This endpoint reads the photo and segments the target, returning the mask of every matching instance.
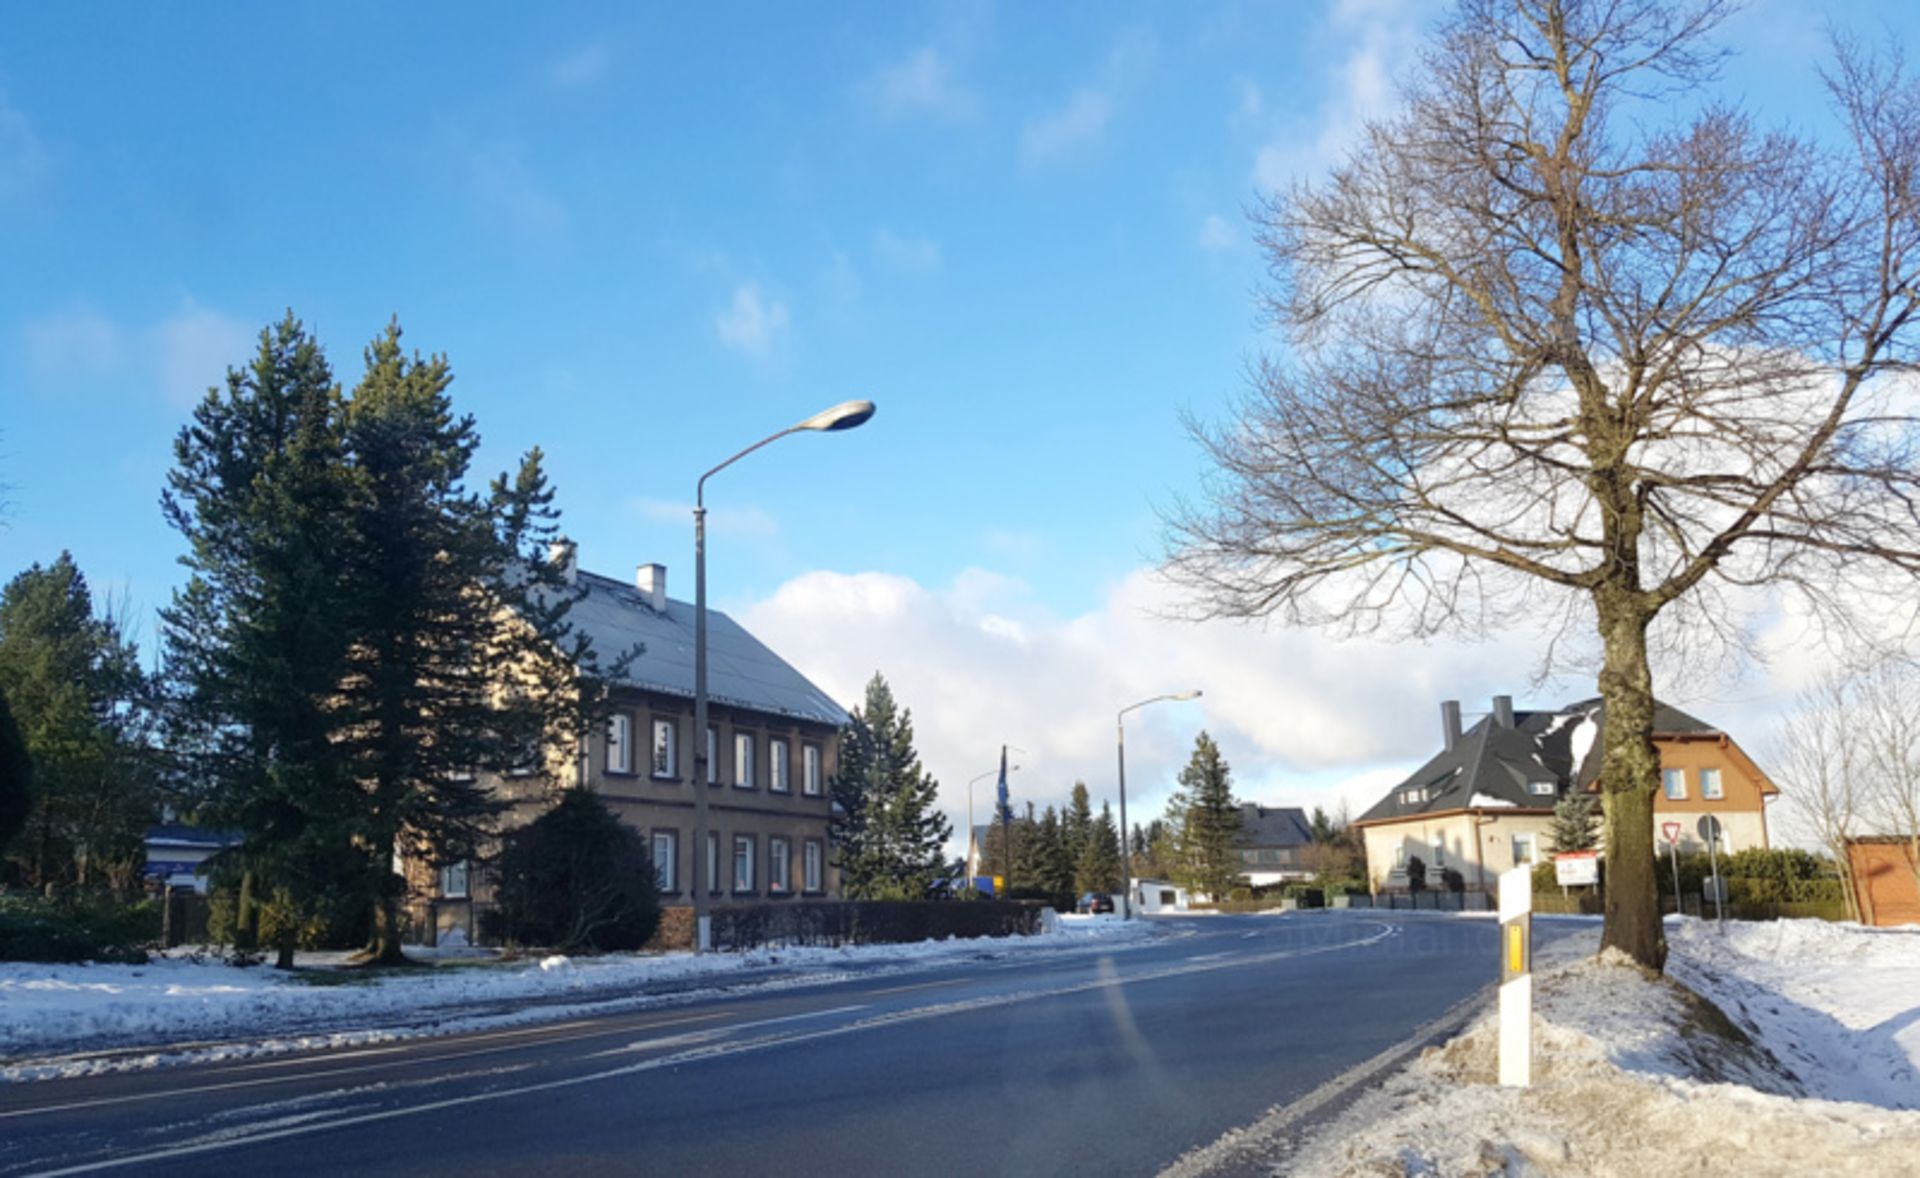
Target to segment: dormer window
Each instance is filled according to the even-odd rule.
[[[1555,783],[1548,781],[1531,781],[1528,787],[1529,793],[1535,796],[1549,797],[1554,795],[1556,791]]]
[[[1402,791],[1403,804],[1416,805],[1424,803],[1428,797],[1428,791],[1421,787],[1415,787]]]

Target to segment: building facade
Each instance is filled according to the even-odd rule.
[[[1442,703],[1442,750],[1389,792],[1353,824],[1363,835],[1370,884],[1374,891],[1401,891],[1409,886],[1408,866],[1415,857],[1425,866],[1427,889],[1444,889],[1446,872],[1457,872],[1467,890],[1491,891],[1501,871],[1550,861],[1554,804],[1573,792],[1597,795],[1605,718],[1602,700],[1590,700],[1549,711],[1515,712],[1510,696],[1498,696],[1487,714],[1463,730],[1458,701]],[[1665,704],[1655,705],[1655,745],[1661,759],[1662,787],[1653,805],[1656,845],[1664,849],[1663,825],[1678,824],[1681,852],[1706,850],[1701,823],[1710,817],[1719,824],[1721,853],[1769,846],[1766,806],[1779,790],[1726,732]]]
[[[548,777],[562,788],[590,788],[646,840],[666,907],[689,906],[703,881],[713,903],[755,903],[839,895],[829,843],[830,779],[837,770],[838,738],[849,717],[838,704],[723,612],[708,611],[708,781],[707,863],[704,881],[695,880],[692,843],[695,836],[694,606],[667,596],[665,566],[642,565],[631,583],[572,568],[572,547],[555,547],[572,583],[585,592],[568,617],[604,660],[639,646],[641,652],[611,689],[611,714],[578,751],[557,753]],[[492,901],[486,872],[458,864],[433,872],[413,872],[429,936],[443,941],[475,938],[478,912]],[[533,820],[552,798],[539,778],[506,776],[490,782],[515,803],[506,826]]]

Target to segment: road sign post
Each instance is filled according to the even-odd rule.
[[[1674,884],[1673,892],[1675,901],[1676,913],[1683,913],[1683,895],[1681,889],[1677,860],[1677,843],[1683,827],[1680,822],[1666,822],[1662,824],[1662,833],[1668,843]]]
[[[1531,1080],[1531,1022],[1532,1000],[1531,953],[1532,872],[1528,866],[1518,866],[1499,875],[1500,984],[1498,993],[1499,1051],[1499,1082],[1504,1086],[1529,1087]]]
[[[1710,815],[1705,815],[1698,821],[1697,828],[1702,839],[1707,842],[1710,858],[1717,921],[1724,930],[1725,918],[1724,902],[1725,890],[1717,867],[1717,844],[1722,833],[1722,827],[1718,820]]]

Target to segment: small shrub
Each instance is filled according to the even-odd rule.
[[[568,952],[640,949],[652,938],[661,917],[655,874],[640,833],[622,823],[597,796],[586,790],[571,790],[547,814],[507,836],[499,859],[496,904],[482,921],[486,934],[517,946],[541,946]]]
[[[57,963],[99,962],[137,964],[147,961],[146,947],[158,940],[161,913],[156,902],[144,900],[128,904],[107,896],[51,900],[33,894],[0,895],[0,960]]]
[[[1559,887],[1556,869],[1552,862],[1537,863],[1532,870],[1531,877],[1532,888],[1537,895],[1551,890],[1557,895]]]
[[[1427,866],[1421,857],[1413,856],[1408,859],[1405,869],[1408,885],[1408,890],[1413,893],[1419,893],[1426,889]]]
[[[1441,874],[1442,884],[1445,890],[1451,893],[1465,893],[1465,883],[1463,873],[1453,868],[1444,868]]]

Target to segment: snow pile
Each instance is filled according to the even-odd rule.
[[[1712,927],[1684,921],[1674,925],[1672,973],[1700,991],[1648,975],[1615,953],[1542,970],[1536,978],[1534,1086],[1522,1091],[1497,1086],[1497,1031],[1491,1014],[1442,1048],[1430,1049],[1315,1135],[1280,1167],[1285,1173],[1316,1175],[1633,1175],[1674,1172],[1750,1176],[1837,1173],[1920,1176],[1920,1083],[1903,1051],[1874,1049],[1885,1041],[1907,1047],[1920,1015],[1920,935],[1801,922],[1735,927],[1723,941]]]
[[[303,954],[299,964],[322,967],[289,974],[262,967],[242,968],[198,957],[163,957],[142,966],[0,964],[0,1061],[0,1081],[99,1069],[91,1062],[48,1067],[18,1061],[34,1056],[223,1039],[273,1040],[277,1050],[472,1029],[476,1026],[572,1017],[590,1004],[616,1002],[627,1007],[684,998],[700,989],[806,985],[990,957],[1117,948],[1145,942],[1155,927],[1151,922],[1063,918],[1049,935],[827,948],[772,948],[697,956],[686,952],[507,961],[472,954],[419,956],[439,961],[430,968],[366,972],[326,968],[345,954]]]

